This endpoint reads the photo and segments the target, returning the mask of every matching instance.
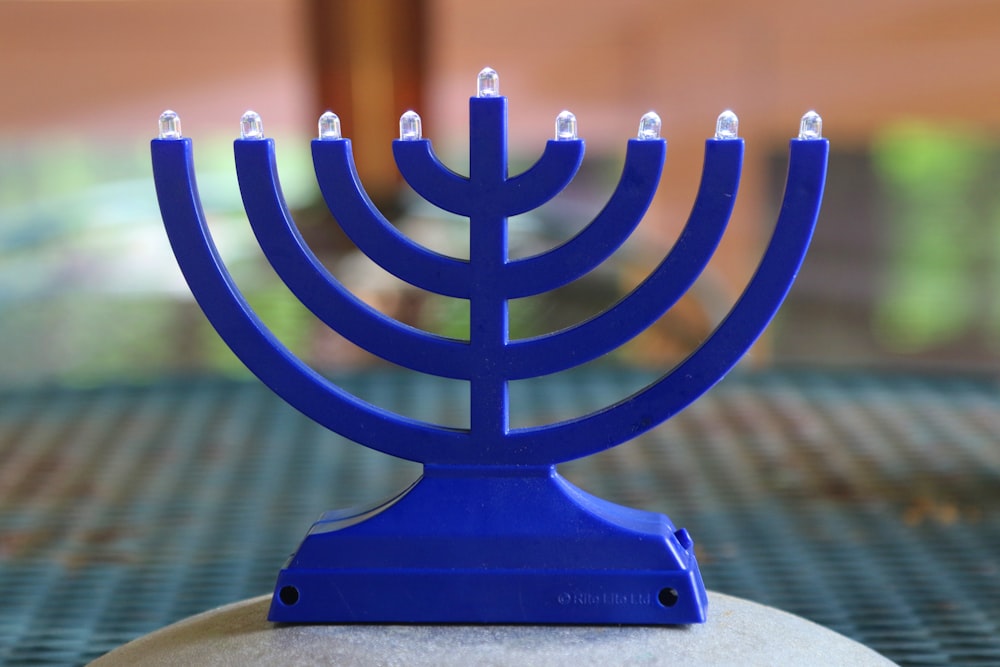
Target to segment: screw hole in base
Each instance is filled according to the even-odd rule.
[[[298,589],[293,586],[284,586],[279,593],[279,599],[285,606],[293,606],[298,602],[300,597]]]
[[[664,588],[659,591],[657,598],[660,604],[665,607],[673,607],[678,602],[679,598],[677,590],[672,588]]]

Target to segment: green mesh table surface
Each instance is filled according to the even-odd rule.
[[[994,382],[973,378],[895,376],[840,373],[771,372],[733,375],[678,417],[631,443],[560,468],[577,485],[616,502],[666,513],[693,534],[707,587],[794,612],[866,644],[902,665],[1000,664],[1000,395]],[[322,510],[383,498],[416,478],[418,467],[358,447],[314,425],[255,382],[201,379],[144,386],[0,391],[0,665],[81,665],[130,639],[215,606],[268,592],[283,561]],[[520,425],[567,418],[623,398],[650,378],[637,372],[598,368],[514,386],[512,404]],[[462,426],[466,416],[464,386],[386,371],[338,378],[342,385],[368,400],[413,416]]]

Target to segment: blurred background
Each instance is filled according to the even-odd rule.
[[[28,2],[6,0],[0,11],[0,385],[138,383],[188,373],[245,374],[193,304],[166,243],[152,186],[148,147],[164,108],[179,112],[185,136],[194,137],[200,192],[223,255],[256,309],[294,351],[322,369],[352,368],[377,363],[317,323],[284,289],[260,254],[242,212],[231,154],[241,114],[251,107],[263,117],[265,133],[276,139],[282,187],[306,237],[337,275],[362,297],[402,320],[458,337],[467,331],[466,304],[411,291],[355,253],[321,205],[308,151],[319,114],[329,108],[339,113],[369,193],[392,220],[429,247],[460,255],[466,250],[463,226],[415,200],[397,178],[390,151],[402,111],[417,109],[440,156],[460,170],[467,159],[467,104],[482,66],[495,67],[510,105],[512,162],[524,166],[538,157],[561,109],[573,110],[588,148],[584,170],[567,192],[542,209],[511,221],[512,255],[530,254],[554,245],[590,220],[611,193],[639,117],[651,108],[661,115],[669,149],[661,191],[635,238],[584,283],[512,305],[514,335],[530,335],[575,321],[611,303],[634,286],[668,251],[689,210],[700,175],[703,144],[723,108],[738,112],[748,151],[736,212],[719,253],[684,302],[615,357],[619,362],[669,364],[688,352],[725,314],[752,272],[774,222],[783,184],[788,139],[797,134],[800,115],[813,107],[823,116],[832,151],[826,200],[811,253],[783,311],[751,359],[760,364],[996,371],[1000,366],[1000,131],[1000,4],[982,0],[842,0],[836,4],[638,1],[592,2],[421,0],[89,0]]]

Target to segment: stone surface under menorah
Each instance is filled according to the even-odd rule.
[[[495,71],[480,73],[478,94],[470,100],[470,164],[468,176],[457,175],[438,161],[415,113],[404,113],[393,149],[400,172],[416,192],[432,204],[469,219],[469,260],[440,255],[407,239],[374,208],[355,172],[350,146],[333,114],[323,114],[312,152],[320,188],[335,218],[360,249],[385,269],[421,289],[470,301],[470,340],[453,340],[409,327],[369,307],[341,286],[306,246],[283,201],[275,167],[273,141],[264,137],[259,116],[248,111],[235,147],[238,178],[248,217],[266,256],[294,294],[331,328],[372,353],[413,370],[469,382],[471,424],[464,430],[408,419],[357,399],[293,356],[253,313],[221,261],[208,230],[195,186],[191,141],[181,136],[177,114],[162,115],[160,137],[152,142],[154,174],[161,210],[173,250],[195,297],[223,339],[259,379],[312,419],[367,447],[425,464],[422,477],[409,488],[378,506],[328,512],[313,527],[279,574],[268,618],[282,622],[449,622],[683,624],[705,621],[708,601],[689,535],[663,515],[615,505],[585,493],[559,476],[554,465],[626,442],[683,409],[725,375],[762,332],[788,291],[808,246],[822,196],[828,148],[815,113],[803,116],[799,138],[791,140],[788,180],[775,231],[756,272],[730,313],[694,352],[658,380],[613,406],[567,421],[525,428],[509,427],[508,382],[562,371],[610,352],[648,327],[688,290],[714,252],[733,207],[743,155],[735,114],[719,116],[716,136],[707,141],[702,181],[689,219],[673,249],[640,285],[608,310],[567,329],[528,339],[508,339],[508,300],[543,293],[577,279],[607,259],[633,233],[656,191],[666,149],[656,114],[642,117],[638,137],[628,142],[622,176],[606,207],[579,234],[547,252],[516,260],[507,256],[507,218],[540,207],[570,183],[584,155],[574,116],[565,111],[556,119],[556,134],[534,166],[512,177],[507,166],[507,100],[501,96]]]

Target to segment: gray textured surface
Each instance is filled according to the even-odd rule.
[[[881,666],[894,664],[863,645],[799,617],[769,607],[717,593],[710,593],[710,621],[703,625],[679,627],[341,625],[277,626],[265,621],[270,595],[254,598],[195,616],[129,643],[92,663],[93,667],[177,667],[193,665],[247,667],[258,665],[385,665],[483,666],[502,665],[570,665],[574,667],[621,665],[824,665]]]

